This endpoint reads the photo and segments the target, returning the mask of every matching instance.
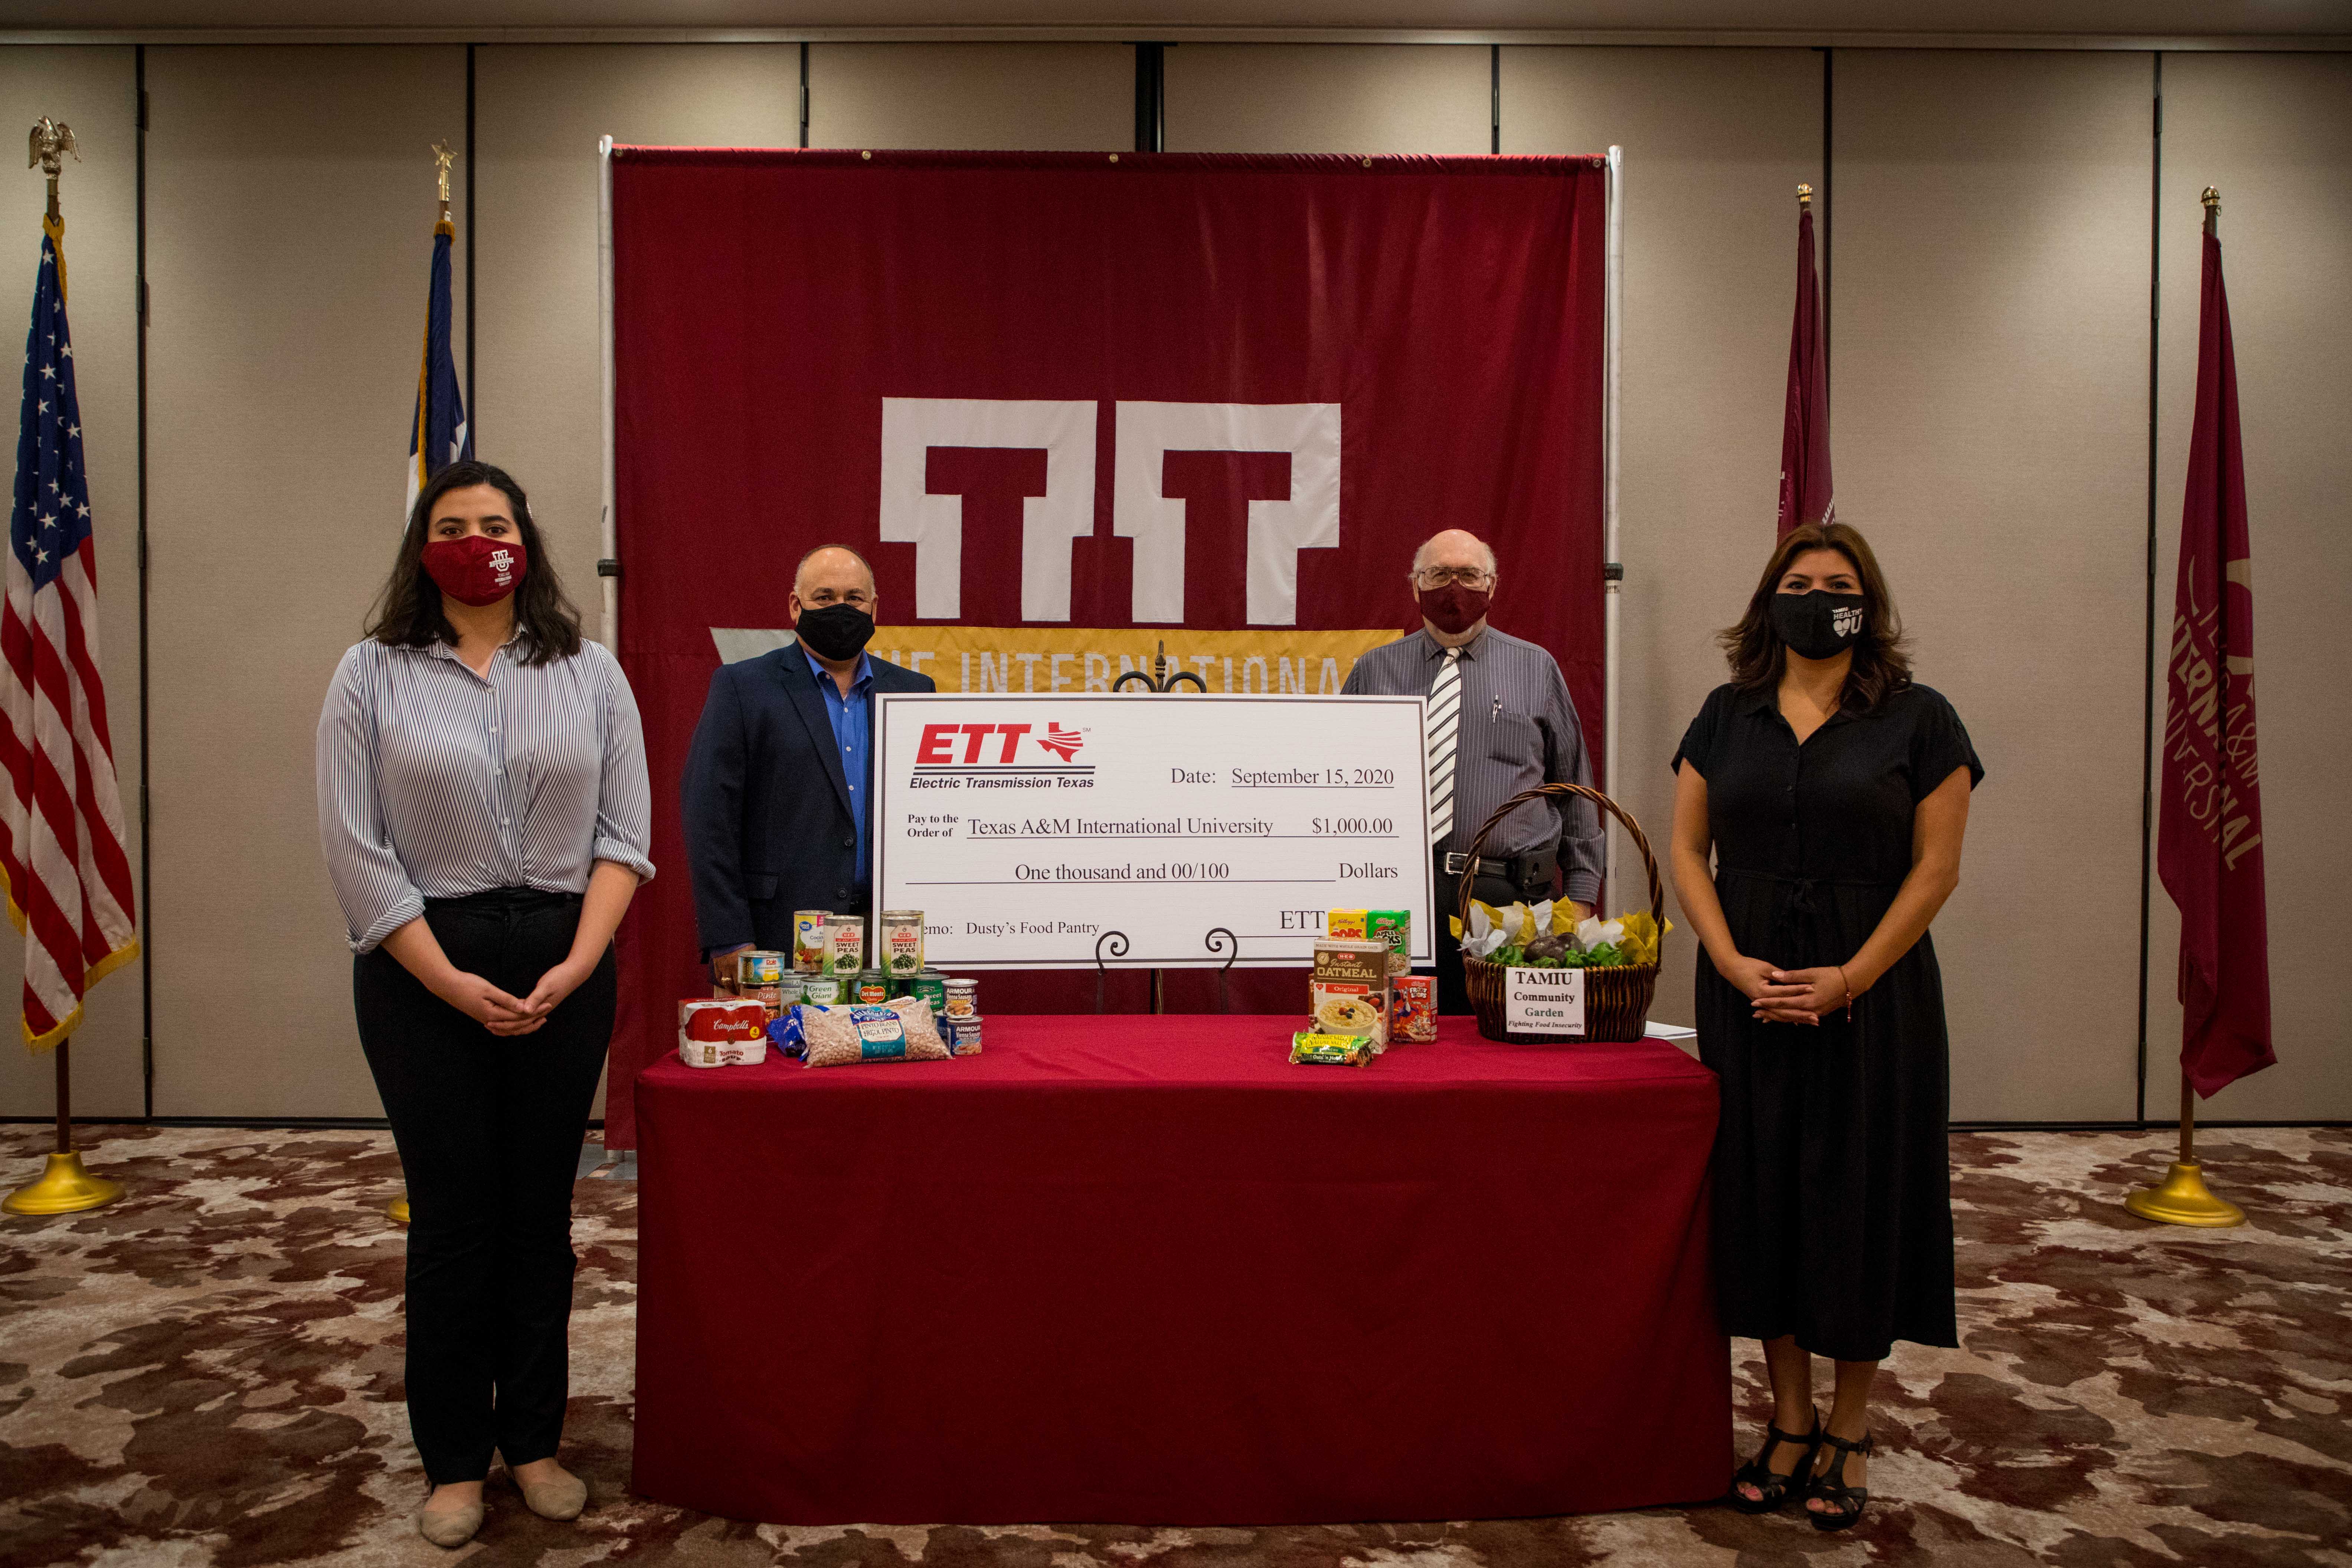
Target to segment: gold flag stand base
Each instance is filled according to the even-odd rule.
[[[411,1216],[408,1202],[404,1194],[387,1206],[384,1212],[392,1222],[404,1227],[409,1225]]]
[[[2213,1194],[2203,1182],[2200,1164],[2194,1162],[2171,1163],[2167,1177],[2158,1187],[2134,1190],[2126,1200],[2126,1210],[2143,1218],[2162,1223],[2203,1227],[2228,1227],[2244,1224],[2246,1216],[2240,1207]]]
[[[101,1206],[123,1195],[121,1184],[87,1173],[78,1152],[54,1152],[47,1154],[46,1171],[40,1178],[10,1193],[0,1204],[7,1212],[30,1215],[55,1215],[79,1212]]]

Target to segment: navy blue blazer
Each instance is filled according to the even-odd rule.
[[[856,824],[834,731],[807,657],[795,644],[715,671],[681,780],[681,811],[701,947],[705,954],[743,944],[790,952],[794,912],[800,909],[859,910],[868,892],[856,885]],[[935,680],[868,655],[876,692],[932,692]],[[870,747],[863,785],[871,791],[873,763]]]

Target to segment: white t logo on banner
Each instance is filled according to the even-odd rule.
[[[1254,500],[1249,502],[1245,616],[1251,625],[1296,625],[1297,609],[1297,555],[1301,549],[1336,547],[1339,542],[1341,405],[1337,403],[1271,405],[1121,401],[1117,405],[1113,532],[1135,540],[1131,616],[1138,623],[1183,623],[1186,501],[1162,495],[1164,456],[1171,450],[1287,452],[1291,457],[1289,500]]]
[[[1023,499],[1022,618],[1028,621],[1067,621],[1071,616],[1072,542],[1093,532],[1097,406],[1096,401],[904,398],[883,400],[879,538],[917,544],[916,614],[924,619],[960,617],[963,498],[928,493],[928,458],[933,447],[1041,448],[1046,452],[1046,494]]]

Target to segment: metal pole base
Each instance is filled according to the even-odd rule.
[[[410,1206],[404,1194],[386,1207],[385,1215],[394,1224],[404,1227],[410,1224]]]
[[[2143,1218],[2162,1223],[2203,1227],[2229,1227],[2245,1223],[2245,1213],[2236,1205],[2212,1194],[2204,1184],[2199,1163],[2173,1163],[2164,1182],[2153,1189],[2135,1189],[2125,1201],[2128,1211]]]
[[[0,1204],[7,1212],[30,1215],[53,1215],[80,1212],[100,1206],[121,1198],[124,1190],[121,1184],[87,1173],[77,1152],[54,1152],[47,1154],[46,1171],[40,1178],[10,1193]]]

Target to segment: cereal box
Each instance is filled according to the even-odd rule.
[[[1392,975],[1408,974],[1411,969],[1412,935],[1410,910],[1365,910],[1364,937],[1370,940],[1385,942],[1391,949],[1390,971]]]
[[[1389,1018],[1389,1038],[1392,1041],[1429,1042],[1436,1039],[1435,985],[1434,976],[1405,974],[1391,976],[1391,999]]]

